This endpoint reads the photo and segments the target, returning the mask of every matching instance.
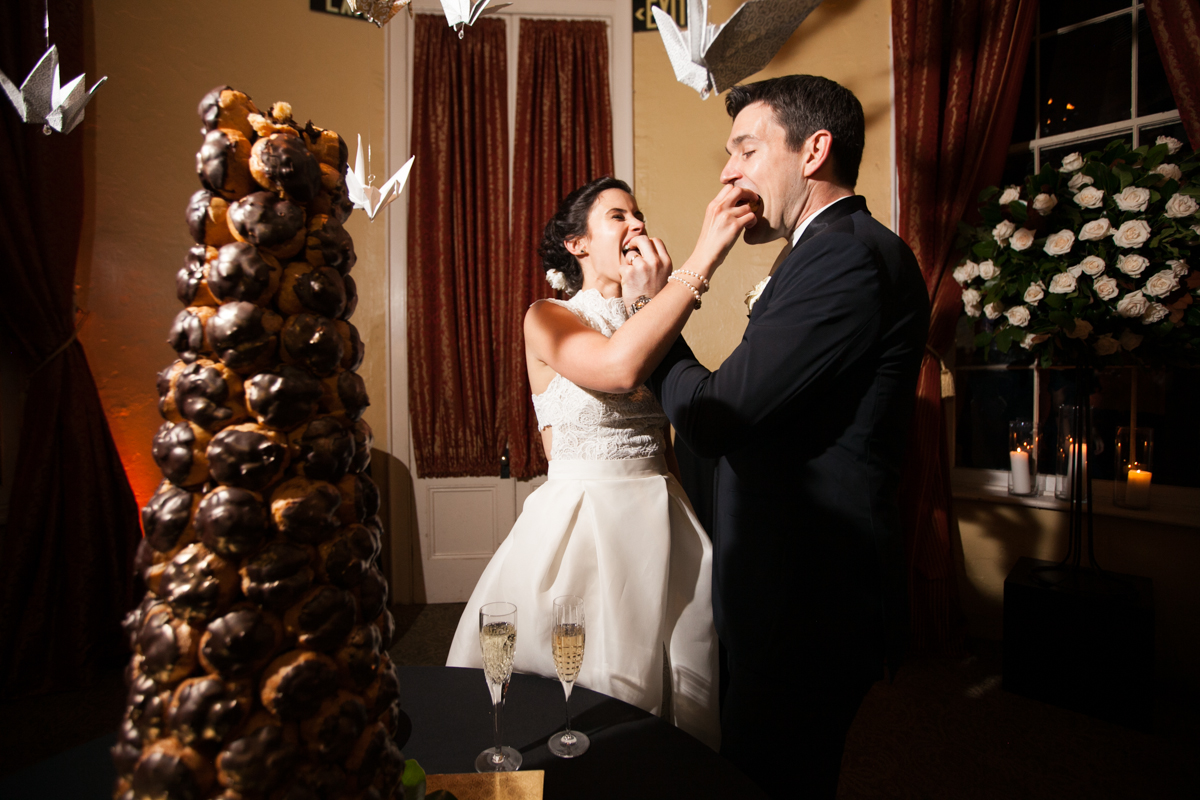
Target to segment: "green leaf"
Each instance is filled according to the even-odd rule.
[[[1151,171],[1161,164],[1169,154],[1168,146],[1165,144],[1157,144],[1149,147],[1143,159],[1143,166],[1146,170]]]
[[[404,787],[406,800],[426,800],[426,773],[415,759],[407,759],[401,779],[401,783]]]
[[[977,333],[974,340],[974,344],[976,348],[982,348],[987,346],[993,337],[987,330]]]
[[[1058,294],[1052,294],[1048,292],[1044,296],[1043,300],[1050,308],[1057,309],[1062,307],[1064,300],[1063,296]]]
[[[1000,188],[997,186],[989,186],[981,191],[978,198],[981,205],[1000,192]]]
[[[1133,172],[1122,165],[1114,165],[1111,171],[1116,175],[1120,182],[1118,192],[1124,189],[1133,182],[1134,178]]]
[[[1019,201],[1014,201],[1008,204],[1009,211],[1016,223],[1022,225],[1028,220],[1028,211],[1026,206]]]

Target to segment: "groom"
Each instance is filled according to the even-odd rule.
[[[863,198],[854,194],[864,140],[863,108],[850,90],[816,76],[790,76],[732,88],[725,101],[733,123],[721,182],[754,192],[762,203],[742,238],[753,245],[788,239],[792,247],[754,304],[742,342],[715,372],[703,367],[680,337],[649,381],[679,437],[698,455],[718,458],[713,515],[715,621],[728,657],[728,685],[722,708],[722,753],[775,797],[835,797],[846,732],[869,688],[902,654],[907,615],[903,541],[896,496],[929,314],[927,294],[916,260],[904,242],[870,215]]]

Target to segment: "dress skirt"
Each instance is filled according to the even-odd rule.
[[[665,650],[670,670],[670,721],[716,750],[720,739],[717,670],[717,643],[711,608],[711,545],[679,484],[667,471],[662,456],[623,460],[551,460],[547,482],[531,494],[513,528],[484,571],[458,624],[447,665],[481,668],[478,610],[484,604],[501,600],[517,605],[517,642],[513,670],[557,679],[551,652],[552,601],[561,595],[578,595],[584,599],[587,643],[578,685],[615,697],[655,714],[662,714]]]

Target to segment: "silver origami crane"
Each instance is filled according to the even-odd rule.
[[[101,84],[106,81],[108,77],[101,77],[89,91],[86,87],[84,74],[61,86],[59,58],[56,47],[52,44],[19,88],[1,71],[0,84],[25,123],[43,124],[43,132],[48,135],[54,130],[64,134],[70,133],[83,119],[85,107]]]
[[[465,27],[473,25],[482,14],[493,13],[505,7],[512,5],[510,2],[491,4],[491,0],[440,0],[446,18],[450,27],[455,28],[462,40]]]
[[[822,0],[750,0],[738,8],[727,22],[718,25],[708,24],[706,0],[687,0],[688,27],[681,32],[669,13],[654,5],[652,12],[678,81],[696,90],[704,99],[713,91],[720,93],[748,76],[765,68],[795,30],[819,4]]]
[[[407,7],[410,17],[413,13],[411,5],[412,0],[347,0],[351,10],[380,27],[385,24],[397,13],[403,8]]]

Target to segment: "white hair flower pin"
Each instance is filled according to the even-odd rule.
[[[569,288],[565,275],[560,271],[556,269],[550,269],[546,271],[546,280],[555,290],[565,291]]]

